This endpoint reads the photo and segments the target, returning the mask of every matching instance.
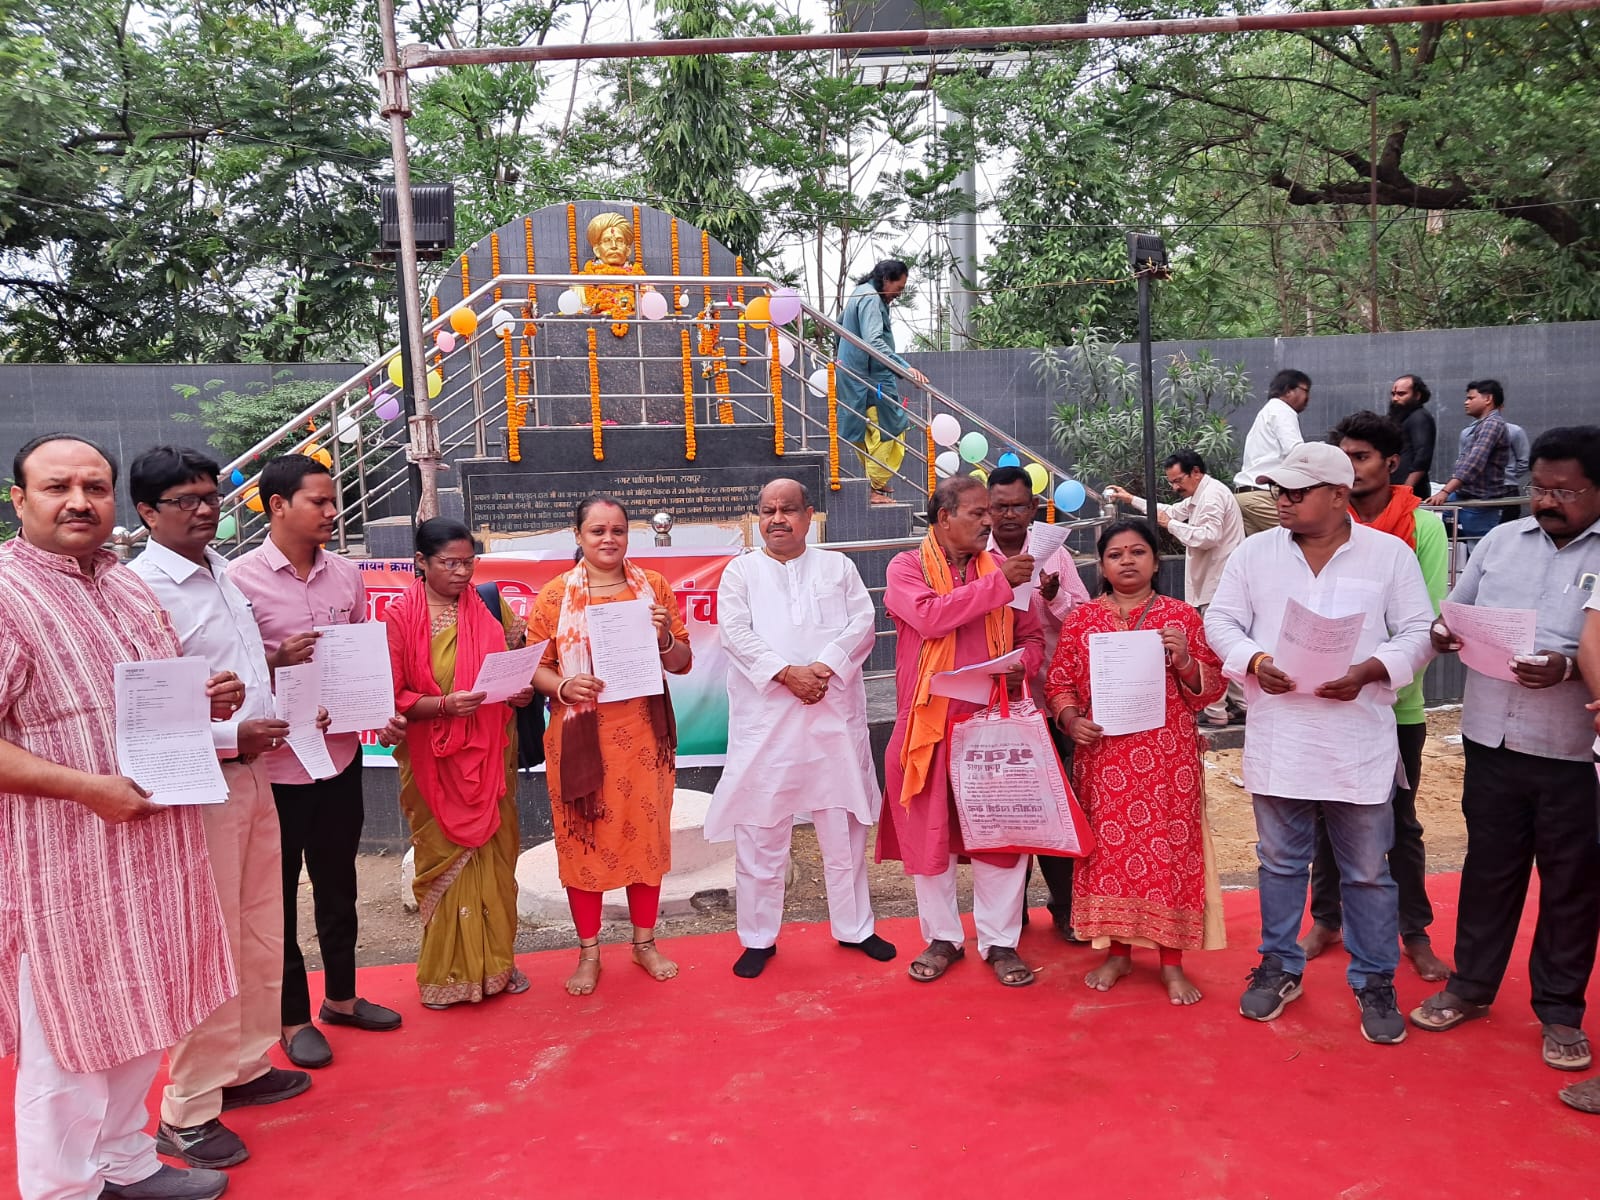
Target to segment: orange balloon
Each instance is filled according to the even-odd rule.
[[[469,308],[459,308],[451,312],[449,319],[450,326],[456,333],[464,337],[471,337],[478,327],[478,319],[475,312]]]
[[[743,316],[743,320],[751,324],[759,326],[767,324],[770,320],[770,303],[768,297],[764,294],[753,297],[747,304]]]
[[[306,447],[302,453],[322,465],[331,469],[332,465],[332,457],[329,451],[320,447],[315,442]]]
[[[252,511],[258,513],[264,512],[264,506],[259,491],[259,487],[251,486],[245,491],[244,501],[247,508]]]

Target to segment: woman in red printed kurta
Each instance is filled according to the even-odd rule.
[[[1195,715],[1225,692],[1219,660],[1207,644],[1200,615],[1192,606],[1157,594],[1152,587],[1159,560],[1154,536],[1144,522],[1119,521],[1106,529],[1099,542],[1102,594],[1067,617],[1047,681],[1046,699],[1056,721],[1077,745],[1074,764],[1075,785],[1096,838],[1097,850],[1079,863],[1074,874],[1073,927],[1078,936],[1110,951],[1106,962],[1086,976],[1086,985],[1104,992],[1131,971],[1132,944],[1159,949],[1162,976],[1173,1004],[1192,1004],[1202,996],[1181,970],[1182,950],[1220,946],[1221,929],[1204,807],[1204,780]],[[1091,718],[1089,643],[1091,635],[1135,630],[1159,631],[1167,654],[1165,723],[1151,731],[1107,736]]]

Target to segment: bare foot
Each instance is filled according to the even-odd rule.
[[[601,971],[600,952],[598,942],[591,945],[580,944],[579,964],[577,970],[567,980],[565,986],[568,993],[574,996],[582,996],[592,994],[596,989]]]
[[[1202,993],[1186,976],[1181,966],[1161,966],[1160,975],[1167,988],[1170,1002],[1175,1005],[1191,1005],[1197,1003],[1202,997]]]
[[[1342,934],[1340,930],[1332,929],[1320,924],[1314,923],[1311,929],[1298,943],[1308,961],[1317,957],[1324,951],[1342,943]]]
[[[1131,956],[1110,955],[1103,964],[1087,973],[1084,980],[1087,987],[1100,992],[1107,992],[1122,978],[1132,972]]]
[[[644,941],[635,941],[632,945],[632,954],[634,962],[643,968],[657,981],[664,981],[675,977],[678,973],[677,964],[663,956],[656,947],[654,938]]]
[[[1404,954],[1411,960],[1420,977],[1425,981],[1440,982],[1448,979],[1451,971],[1450,966],[1432,951],[1430,942],[1425,938],[1413,938],[1403,943]]]

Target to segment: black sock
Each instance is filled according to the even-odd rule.
[[[734,975],[743,978],[756,978],[762,973],[768,960],[776,953],[776,946],[762,948],[746,948],[733,966]]]
[[[896,953],[895,946],[874,933],[864,940],[859,942],[838,942],[843,947],[860,950],[876,961],[885,962],[895,959]]]

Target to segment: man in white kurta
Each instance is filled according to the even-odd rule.
[[[704,826],[708,841],[735,841],[737,928],[744,951],[733,970],[743,978],[758,976],[774,953],[781,924],[792,827],[795,815],[810,812],[822,858],[833,935],[839,943],[883,962],[894,958],[894,947],[876,935],[865,866],[866,833],[877,818],[882,799],[870,751],[862,668],[874,645],[874,607],[854,564],[843,554],[806,545],[814,509],[803,485],[783,478],[764,487],[758,502],[758,520],[764,548],[730,562],[719,588],[720,631],[728,657],[729,741],[726,763]]]

